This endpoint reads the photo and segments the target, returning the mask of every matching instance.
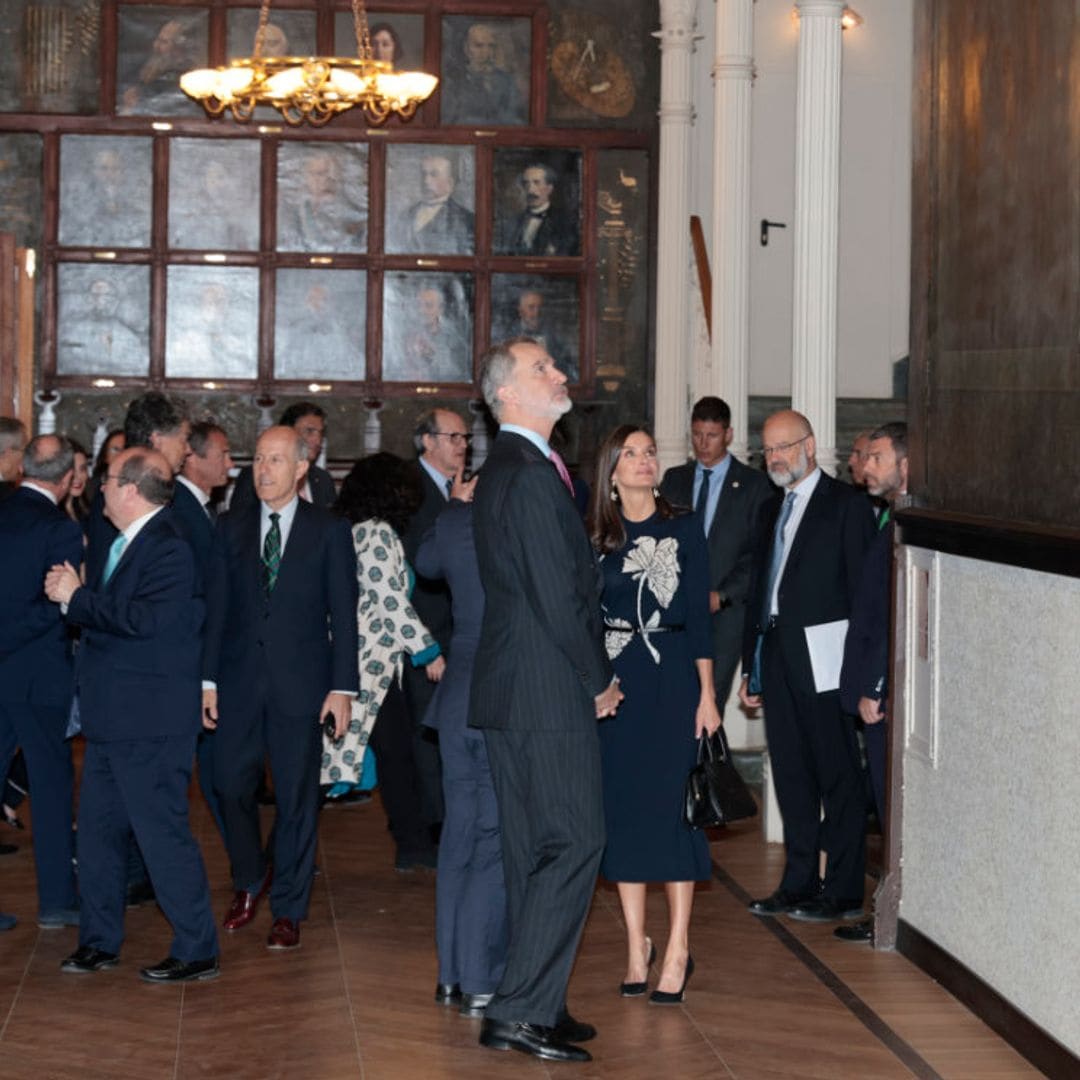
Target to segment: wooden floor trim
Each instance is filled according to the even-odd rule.
[[[949,953],[902,919],[898,921],[896,949],[939,983],[1033,1065],[1053,1080],[1073,1080],[1080,1075],[1080,1059],[1014,1006],[997,991]]]
[[[761,924],[803,964],[880,1042],[920,1080],[942,1080],[941,1075],[867,1003],[793,934],[779,918],[760,918]],[[742,903],[748,904],[753,897],[714,860],[713,864],[714,878],[723,885]]]

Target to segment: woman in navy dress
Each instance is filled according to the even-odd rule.
[[[657,490],[658,470],[655,441],[645,429],[625,424],[611,432],[600,449],[590,517],[590,536],[601,559],[606,648],[626,697],[615,717],[600,724],[607,844],[600,873],[616,883],[628,934],[628,971],[620,989],[624,997],[644,995],[655,948],[646,933],[646,882],[665,882],[669,914],[669,932],[659,982],[649,1001],[659,1004],[679,1003],[693,967],[688,937],[695,882],[711,878],[710,856],[704,834],[687,826],[683,819],[683,793],[687,774],[696,761],[697,737],[722,723],[715,701],[708,605],[707,549],[699,521],[692,515],[678,516]]]

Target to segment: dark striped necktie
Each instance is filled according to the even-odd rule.
[[[282,551],[281,547],[280,514],[273,511],[270,515],[271,524],[263,544],[262,557],[264,591],[268,596],[272,593],[279,573]]]

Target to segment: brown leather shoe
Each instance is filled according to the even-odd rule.
[[[282,917],[274,919],[267,941],[267,947],[272,950],[285,950],[298,948],[300,944],[300,929],[297,921]]]
[[[252,921],[255,916],[259,902],[269,892],[272,876],[272,871],[268,870],[263,883],[257,892],[249,892],[241,889],[236,892],[222,925],[225,930],[232,931],[238,930]]]

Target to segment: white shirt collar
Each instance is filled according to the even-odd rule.
[[[186,487],[195,497],[199,502],[201,506],[205,508],[210,500],[210,496],[188,478],[182,474],[178,474],[175,479]]]
[[[49,499],[54,506],[58,504],[58,500],[54,493],[36,484],[30,480],[24,479],[21,483],[20,487],[25,487],[38,493]]]

